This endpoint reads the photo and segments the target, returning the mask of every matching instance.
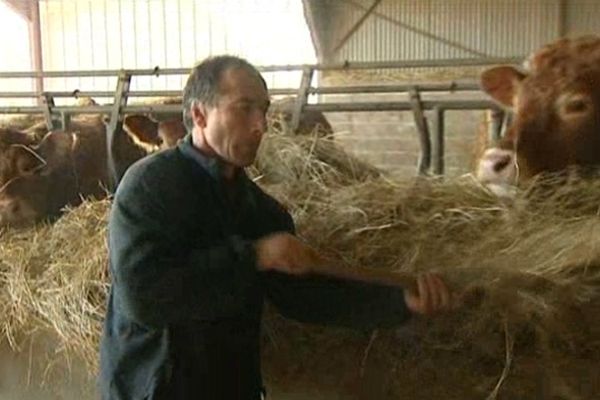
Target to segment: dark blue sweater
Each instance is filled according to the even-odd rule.
[[[100,390],[104,399],[260,399],[261,385],[259,340],[263,298],[269,298],[283,315],[302,321],[361,328],[398,325],[408,318],[402,290],[317,277],[299,278],[273,272],[256,272],[253,241],[270,233],[281,231],[294,232],[294,224],[289,214],[242,173],[226,188],[218,161],[203,156],[193,147],[189,136],[176,148],[158,153],[139,161],[128,170],[116,193],[109,221],[109,257],[112,280],[101,346]]]

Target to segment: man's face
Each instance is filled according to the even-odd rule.
[[[243,69],[229,69],[223,73],[219,87],[219,94],[217,103],[214,107],[205,109],[205,121],[204,136],[207,143],[224,161],[237,167],[245,167],[250,165],[254,162],[263,134],[266,129],[266,113],[270,104],[267,91],[259,79]]]

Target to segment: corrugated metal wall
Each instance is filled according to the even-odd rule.
[[[565,16],[561,15],[561,0],[383,0],[377,7],[374,12],[345,44],[335,52],[340,42],[373,2],[373,0],[341,0],[322,3],[339,23],[331,24],[322,34],[325,47],[329,49],[329,54],[325,56],[325,62],[425,59],[521,56],[560,36],[561,24],[565,24],[566,34],[600,33],[600,0],[570,0],[565,2]]]
[[[197,61],[211,54],[228,53],[240,55],[259,65],[312,63],[316,60],[309,32],[304,19],[301,1],[294,0],[47,0],[41,0],[40,5],[45,70],[104,69],[170,67],[190,67]],[[46,88],[113,89],[116,80],[105,78],[48,79]],[[177,89],[183,86],[185,77],[135,78],[132,84],[135,89]],[[283,86],[298,85],[300,76],[297,72],[266,76],[271,86]]]
[[[29,44],[29,35],[28,26],[26,20],[13,11],[8,5],[0,0],[0,25],[4,36],[0,43],[0,70],[8,71],[17,70],[29,70],[31,67],[31,56]],[[19,79],[17,80],[0,80],[0,90],[7,91],[33,90],[33,81],[30,79]],[[3,101],[9,104],[19,102],[17,101],[13,102]],[[4,32],[10,32],[9,34]]]
[[[576,35],[593,33],[600,34],[600,1],[596,0],[572,0],[567,2],[566,19],[566,33],[570,35]]]

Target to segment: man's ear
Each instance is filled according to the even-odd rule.
[[[206,128],[207,123],[207,117],[208,109],[203,103],[195,102],[190,106],[190,113],[194,127]]]

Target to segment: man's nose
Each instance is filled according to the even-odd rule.
[[[261,135],[267,130],[267,120],[266,115],[262,112],[256,112],[256,113],[253,119],[252,125],[253,131],[255,131]]]

